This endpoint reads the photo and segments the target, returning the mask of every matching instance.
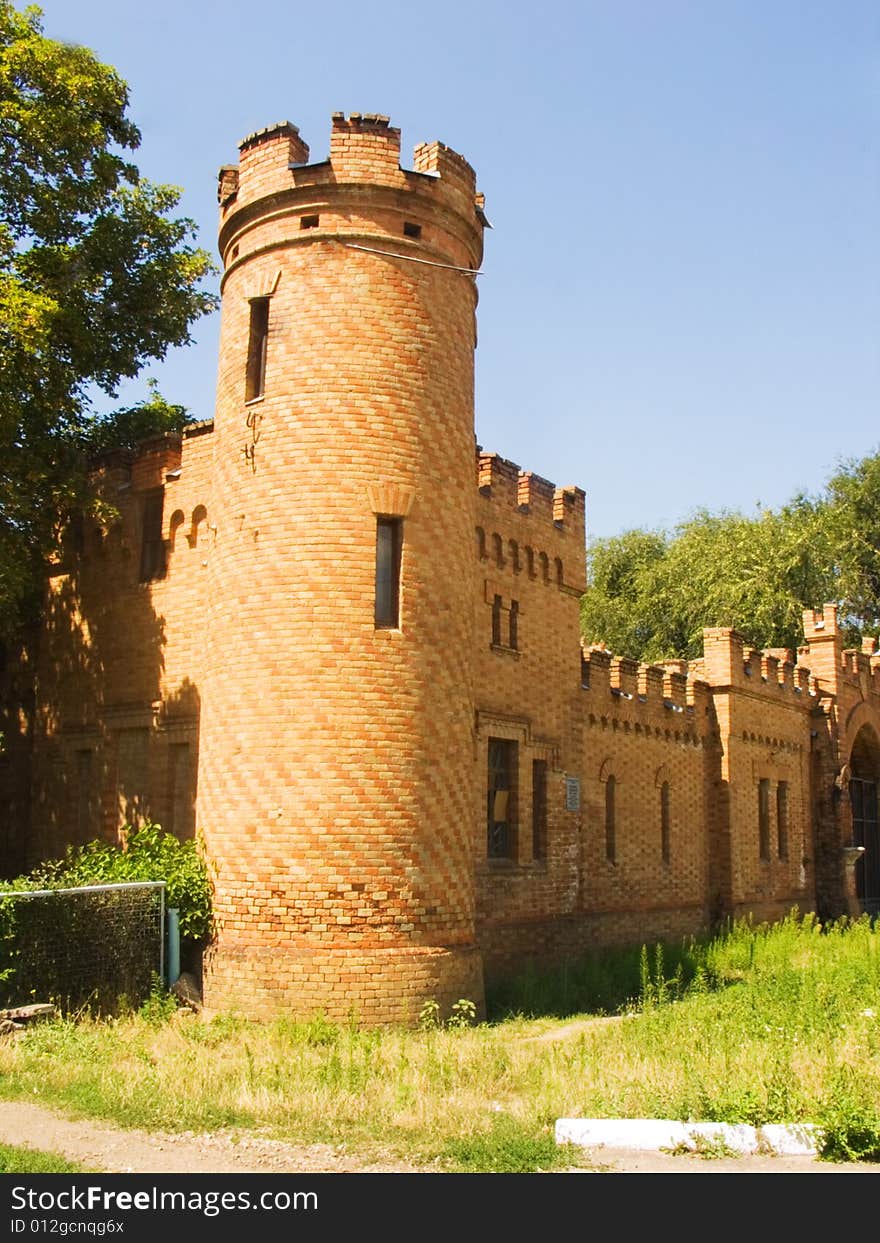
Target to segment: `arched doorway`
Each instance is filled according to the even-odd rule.
[[[865,725],[857,735],[852,748],[850,760],[851,777],[849,787],[852,811],[853,845],[864,847],[865,852],[856,865],[856,892],[862,910],[872,915],[880,914],[880,829],[878,825],[878,786],[880,782],[880,740],[871,726]]]

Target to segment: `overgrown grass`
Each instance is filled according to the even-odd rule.
[[[648,950],[628,960],[637,984],[618,990],[621,1017],[597,1023],[585,1016],[562,1027],[547,1018],[514,1015],[487,1025],[377,1031],[315,1019],[257,1024],[231,1014],[206,1022],[182,1010],[169,1019],[160,1005],[111,1021],[55,1022],[0,1045],[0,1091],[129,1125],[172,1130],[235,1127],[300,1142],[331,1142],[368,1155],[389,1150],[414,1162],[467,1170],[538,1170],[571,1158],[552,1144],[553,1122],[563,1116],[652,1117],[753,1123],[813,1121],[824,1128],[826,1154],[841,1159],[880,1160],[880,930],[864,920],[821,928],[813,920],[791,918],[771,928],[739,923],[711,942]],[[595,968],[574,965],[568,979],[586,979]],[[611,1010],[611,990],[594,1009]]]
[[[86,1167],[73,1163],[58,1155],[24,1146],[17,1146],[0,1143],[0,1173],[38,1174],[61,1173],[80,1173],[87,1172]]]

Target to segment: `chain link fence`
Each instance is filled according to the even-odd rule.
[[[164,978],[165,881],[99,885],[55,890],[11,891],[0,894],[0,1006],[9,1007],[38,1002],[54,1002],[65,1014],[85,1009],[99,1013],[113,1013],[124,1003],[135,1007],[148,998],[156,975]]]

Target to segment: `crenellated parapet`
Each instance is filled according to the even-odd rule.
[[[584,701],[588,723],[605,725],[611,712],[628,729],[638,727],[637,732],[645,731],[670,740],[694,741],[710,732],[707,728],[712,702],[711,688],[704,680],[687,669],[686,661],[647,664],[630,658],[616,656],[599,646],[583,646],[582,651],[582,689],[589,692],[589,699]]]
[[[285,120],[250,134],[239,145],[239,164],[222,166],[217,177],[221,219],[219,246],[226,270],[224,280],[237,265],[264,253],[330,241],[355,246],[377,246],[390,255],[459,267],[465,274],[479,268],[485,219],[483,195],[477,193],[474,169],[462,156],[441,142],[420,143],[414,148],[412,169],[401,168],[401,131],[378,113],[332,113],[329,158],[310,162],[310,151],[295,125]]]
[[[713,688],[748,690],[751,694],[766,694],[778,700],[780,695],[788,694],[805,698],[816,696],[818,690],[815,679],[807,666],[794,663],[791,653],[784,649],[757,650],[747,645],[742,637],[735,629],[728,627],[714,627],[703,630],[704,655],[701,665],[702,674]]]
[[[501,568],[510,567],[516,573],[523,571],[527,577],[553,584],[579,596],[585,588],[584,572],[585,528],[585,493],[576,487],[560,488],[535,473],[522,471],[518,464],[493,453],[483,452],[478,446],[476,464],[478,493],[478,556]]]

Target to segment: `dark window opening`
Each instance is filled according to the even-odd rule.
[[[532,846],[534,859],[541,860],[546,859],[547,847],[547,762],[543,760],[534,760],[532,766]]]
[[[509,740],[490,738],[488,742],[487,838],[487,853],[489,858],[515,858],[515,805],[518,743]]]
[[[93,753],[91,749],[84,749],[76,751],[76,840],[81,843],[91,840],[96,830],[94,811],[95,807],[95,797],[93,765]]]
[[[300,224],[301,229],[311,229],[319,227],[320,219],[318,215],[309,215],[301,217]]]
[[[166,566],[166,552],[162,529],[164,496],[162,490],[145,495],[143,504],[140,576],[141,581],[148,581],[164,577]]]
[[[605,782],[605,847],[606,859],[610,862],[616,862],[616,778],[610,775]]]
[[[768,779],[760,779],[758,789],[759,853],[760,860],[770,861],[770,783]]]
[[[509,646],[511,650],[518,651],[518,614],[519,608],[517,600],[512,600],[509,613]]]
[[[670,790],[668,782],[664,782],[661,787],[660,796],[661,826],[661,856],[664,863],[669,863],[671,855],[671,840]]]
[[[265,384],[269,315],[269,298],[261,297],[250,300],[250,318],[245,400],[250,401],[262,396],[264,392]]]
[[[787,859],[788,855],[788,782],[780,782],[777,787],[776,803],[777,807],[777,851],[779,859]]]
[[[496,594],[493,599],[492,610],[492,642],[493,646],[501,646],[501,629],[502,597]]]
[[[404,237],[405,236],[416,239],[421,237],[422,227],[417,224],[409,222],[405,222],[403,228]]]
[[[377,523],[375,597],[375,628],[397,629],[400,625],[400,580],[402,553],[402,520],[398,518],[378,517]]]

